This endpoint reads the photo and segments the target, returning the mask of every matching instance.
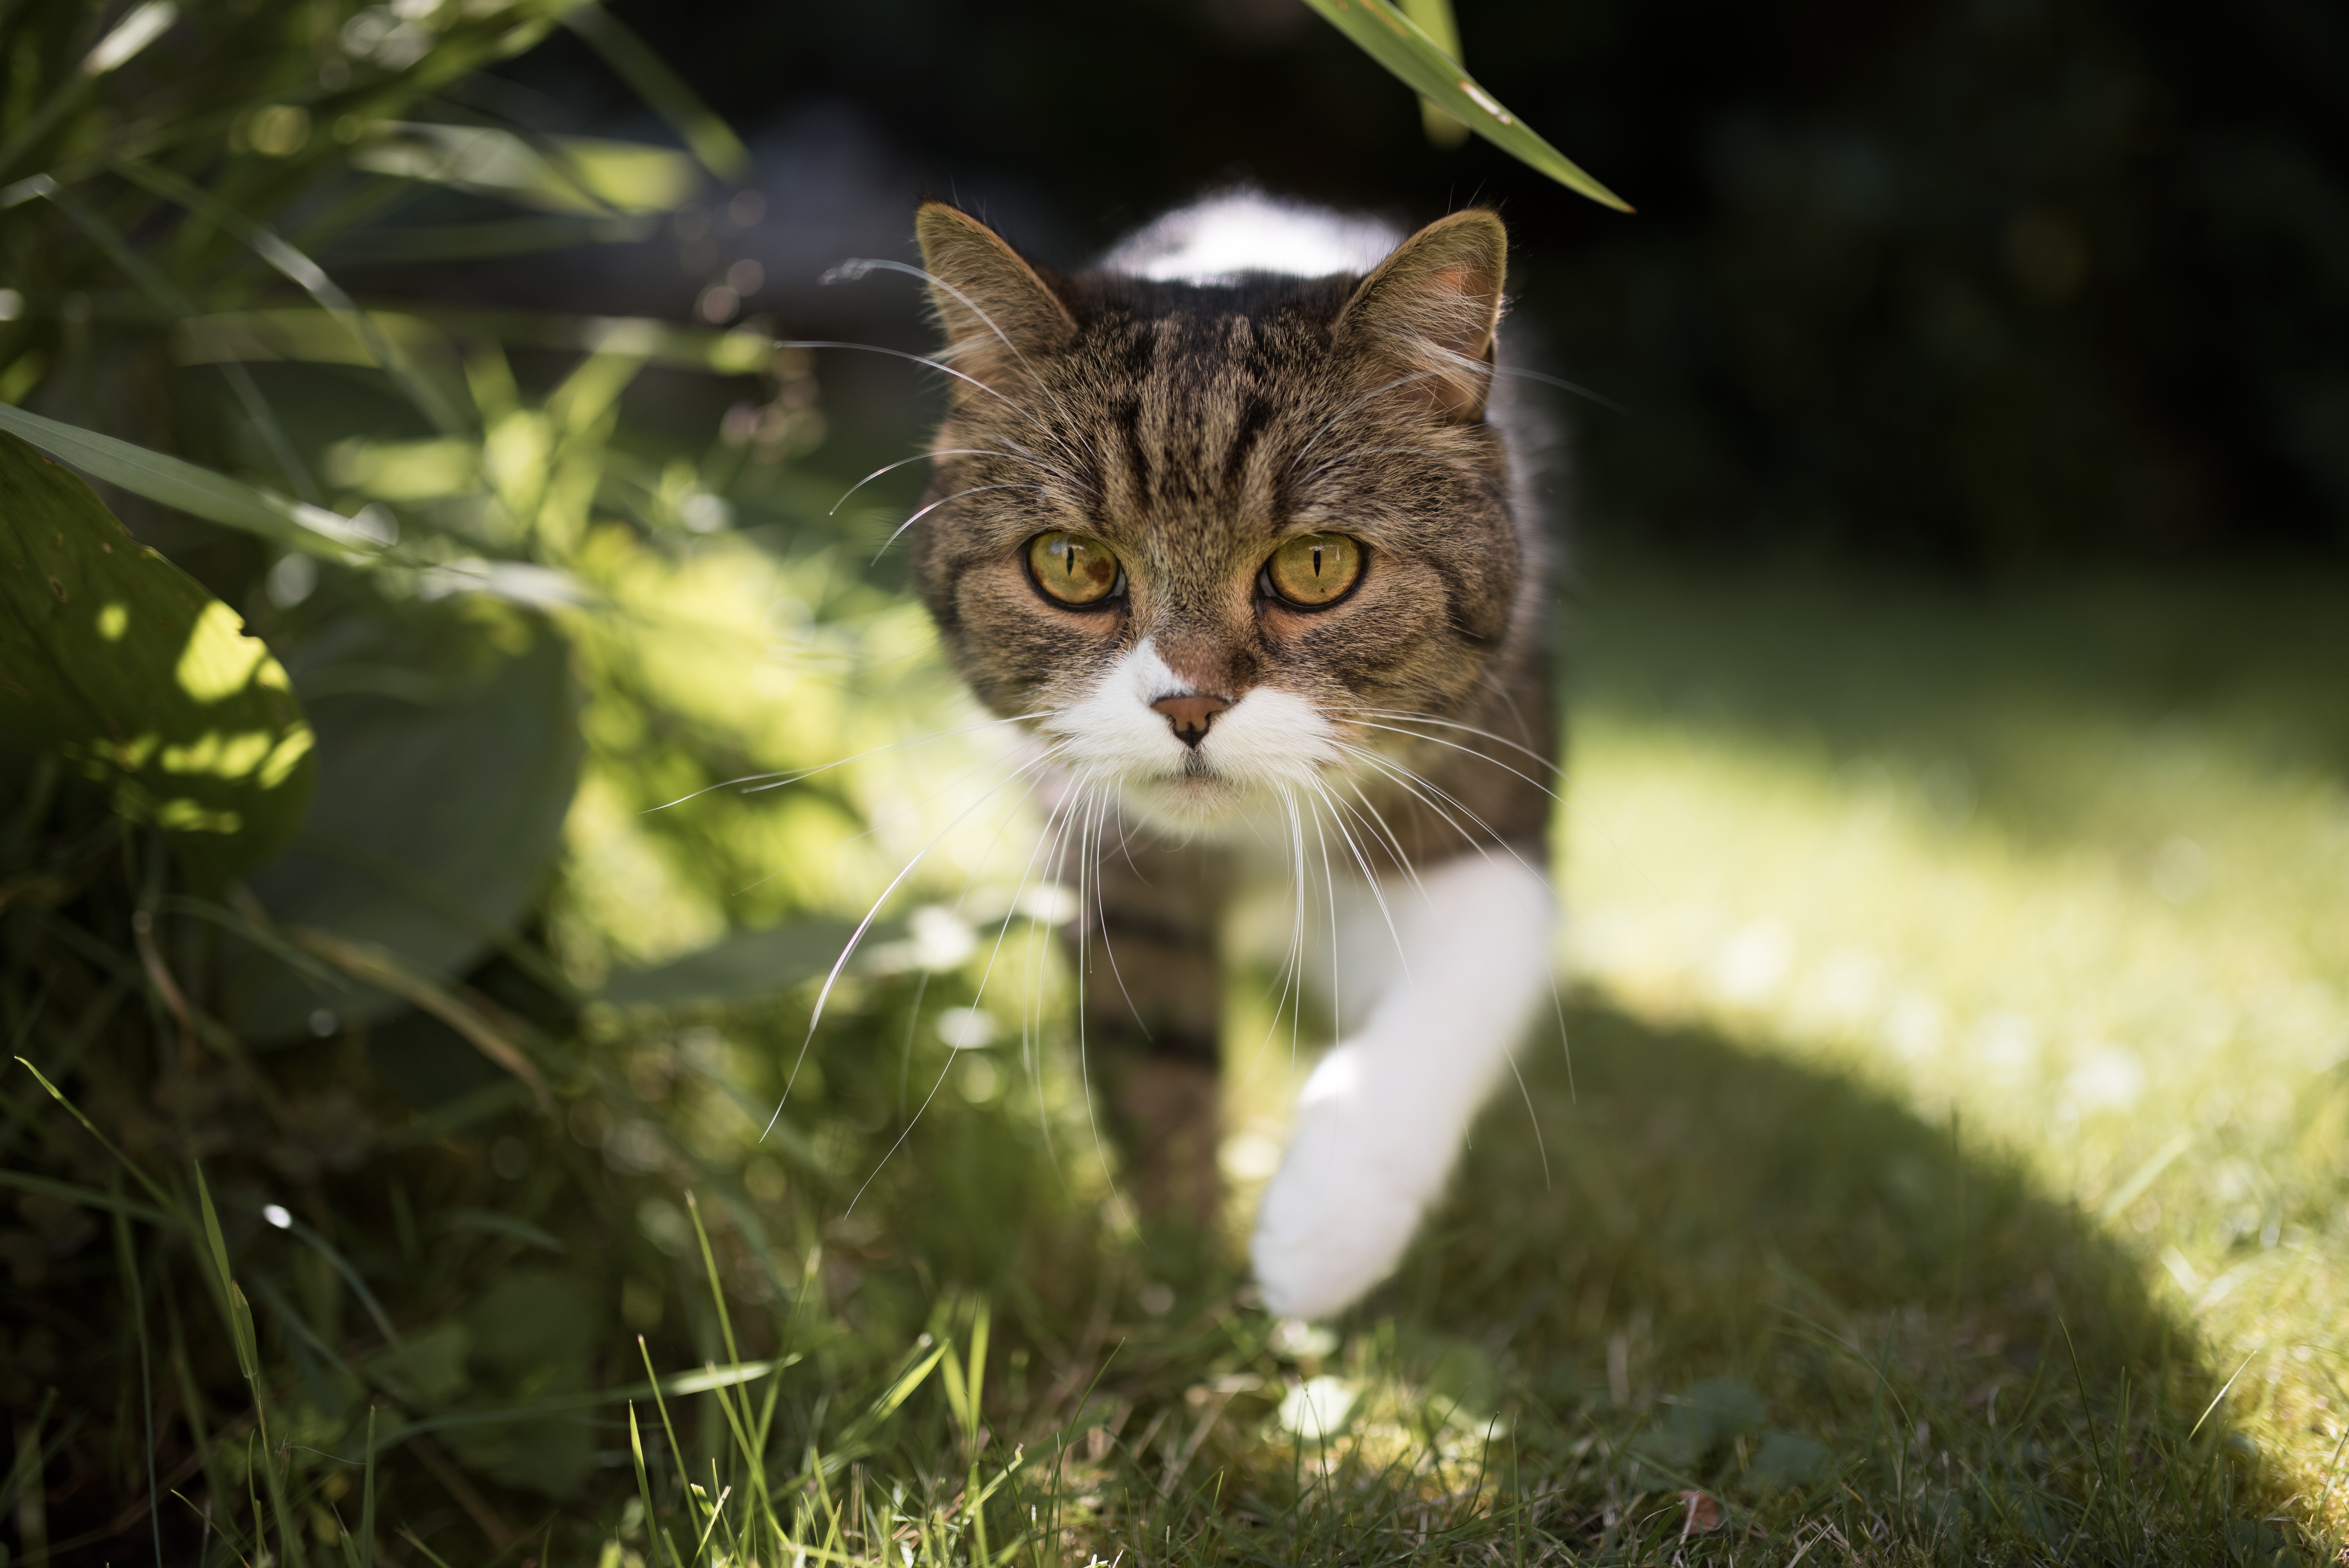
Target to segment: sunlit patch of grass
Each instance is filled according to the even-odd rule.
[[[947,1084],[854,1222],[839,1212],[861,1170],[791,1175],[802,1217],[795,1261],[831,1286],[767,1334],[864,1349],[792,1374],[803,1401],[883,1352],[934,1277],[993,1258],[999,1356],[978,1452],[1022,1455],[991,1500],[995,1548],[1015,1561],[2272,1562],[2337,1549],[2344,1500],[2329,1483],[2342,1429],[2331,1350],[2340,1320],[2343,796],[2328,771],[2342,735],[2301,660],[2319,634],[2269,603],[2233,614],[2209,592],[1976,603],[1805,583],[1721,591],[1636,577],[1599,585],[1585,625],[1563,862],[1570,903],[1568,1052],[1537,1039],[1524,1055],[1526,1096],[1505,1096],[1482,1123],[1452,1198],[1392,1283],[1330,1328],[1269,1323],[1244,1283],[1239,1230],[1314,1035],[1241,982],[1227,1021],[1234,1229],[1221,1260],[1155,1256],[1116,1222],[1070,1060],[1052,1057],[1050,1115],[1039,1119],[1011,1055],[969,1094],[929,1031],[908,1035],[896,1118]],[[845,1561],[968,1561],[968,1449],[936,1380],[905,1401],[891,1449],[849,1464],[839,1499],[792,1525]],[[859,994],[866,1013],[966,1005],[983,964],[933,977],[926,1004],[893,981]],[[874,1069],[832,1052],[821,1104],[865,1115]],[[792,1034],[746,1036],[732,1074],[755,1086]],[[1049,985],[1019,1003],[1050,1031],[1063,1005]],[[655,1511],[692,1511],[673,1483]]]
[[[1992,1146],[2135,1261],[2147,1290],[2230,1392],[2216,1414],[2252,1439],[2302,1512],[2342,1531],[2342,1284],[2349,1174],[2340,1134],[2349,1099],[2349,813],[2343,706],[2326,671],[2349,667],[2334,585],[2142,586],[1973,603],[1914,593],[1847,597],[1822,583],[1674,589],[1632,576],[1595,593],[1568,830],[1574,973],[1645,1020],[1699,1022],[1793,1062],[1849,1077]]]

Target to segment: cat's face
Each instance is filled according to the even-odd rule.
[[[959,670],[991,709],[1024,718],[1072,781],[1107,785],[1141,814],[1178,829],[1209,826],[1297,793],[1371,777],[1423,743],[1398,721],[1455,717],[1471,708],[1512,637],[1526,565],[1508,503],[1505,451],[1484,415],[1505,253],[1501,226],[1488,212],[1457,214],[1411,239],[1366,280],[1260,278],[1228,286],[1195,286],[1101,274],[1046,280],[975,220],[936,203],[921,212],[920,231],[957,379],[912,550],[918,581]]]

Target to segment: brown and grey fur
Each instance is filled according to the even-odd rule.
[[[1268,683],[1312,700],[1348,740],[1385,758],[1411,785],[1361,766],[1342,783],[1361,854],[1380,875],[1478,850],[1546,866],[1551,704],[1546,683],[1542,537],[1514,488],[1504,433],[1488,413],[1506,242],[1493,213],[1464,211],[1421,231],[1368,277],[1250,275],[1225,284],[1163,283],[1098,271],[1061,276],[1027,263],[977,220],[935,201],[921,208],[917,227],[957,379],[935,446],[935,478],[910,541],[916,580],[955,665],[984,704],[1001,716],[1045,713],[1074,701],[1145,636],[1193,691],[1232,699]],[[1214,1216],[1218,918],[1235,878],[1234,848],[1175,825],[1125,834],[1121,853],[1103,856],[1086,944],[1085,1033],[1128,1136],[1143,1208],[1206,1222]],[[1259,591],[1259,568],[1286,537],[1329,530],[1363,541],[1367,562],[1360,584],[1332,606],[1301,611]],[[1083,610],[1049,601],[1030,578],[1023,546],[1053,529],[1099,537],[1128,565],[1128,593]]]

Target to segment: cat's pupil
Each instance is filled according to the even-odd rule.
[[[1312,567],[1314,574],[1318,579],[1321,574],[1323,551],[1321,546],[1316,544],[1312,551]]]

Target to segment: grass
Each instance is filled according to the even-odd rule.
[[[2344,1154],[2349,725],[2325,678],[2348,664],[2321,583],[2082,585],[1985,597],[1808,577],[1713,583],[1600,558],[1574,614],[1572,790],[1562,823],[1567,1031],[1523,1052],[1526,1089],[1486,1114],[1450,1199],[1392,1282],[1335,1326],[1276,1325],[1251,1303],[1236,1242],[1298,1067],[1268,1036],[1264,975],[1236,981],[1229,1017],[1235,1244],[1216,1257],[1134,1243],[1095,1150],[1050,947],[1032,923],[892,926],[896,962],[845,979],[775,1137],[757,1136],[805,1038],[812,986],[775,1003],[645,1016],[595,1003],[542,1061],[558,1101],[542,1117],[500,1083],[455,1082],[433,1111],[377,1110],[371,1187],[299,1186],[287,1154],[215,1182],[224,1244],[124,1226],[109,1270],[134,1300],[109,1449],[116,1502],[165,1493],[172,1559],[643,1564],[841,1562],[2310,1563],[2341,1555]],[[956,825],[937,748],[881,754],[781,796],[712,797],[702,813],[639,813],[725,769],[809,767],[953,718],[916,622],[831,557],[724,541],[657,556],[605,535],[579,557],[629,614],[580,629],[589,758],[547,943],[582,985],[795,909],[853,909],[944,829],[910,899],[1000,919],[1025,856],[1016,802]],[[188,1244],[250,1298],[248,1410],[223,1310],[156,1290]],[[298,1108],[368,1078],[354,1042],[284,1058],[277,1090]],[[18,1455],[89,1452],[90,1413],[53,1407],[18,1433]],[[937,1038],[942,1013],[974,1006],[996,1021],[997,1045],[955,1052]],[[307,1232],[272,1230],[262,1202],[300,1189]],[[405,1337],[382,1334],[349,1279],[372,1282]],[[16,1105],[54,1155],[78,1135]],[[85,1150],[86,1191],[120,1181]]]
[[[935,1071],[946,1086],[863,1221],[814,1223],[862,1249],[860,1290],[976,1249],[993,1258],[1017,1371],[994,1371],[978,1432],[946,1387],[927,1439],[905,1438],[885,1510],[876,1476],[848,1501],[827,1551],[958,1561],[975,1543],[954,1502],[998,1477],[996,1548],[1066,1561],[2179,1562],[2328,1560],[2339,1552],[2340,1088],[2344,731],[2321,672],[2344,665],[2315,587],[2085,587],[1988,600],[1816,580],[1723,585],[1602,569],[1587,583],[1575,656],[1576,733],[1562,864],[1571,908],[1569,1039],[1526,1052],[1526,1096],[1487,1115],[1452,1199],[1397,1278],[1331,1331],[1268,1323],[1228,1263],[1155,1257],[1119,1239],[1071,1084],[1053,1087],[1057,1155],[1004,1105],[1006,1071],[922,1059],[902,1116]],[[1232,1166],[1258,1173],[1295,1067],[1268,1051],[1261,975],[1235,987]],[[967,1202],[970,1188],[1004,1190],[1010,1148],[1076,1184],[1009,1207]],[[1019,1215],[1058,1214],[1046,1245],[1021,1233]],[[937,975],[927,1006],[971,999]]]

